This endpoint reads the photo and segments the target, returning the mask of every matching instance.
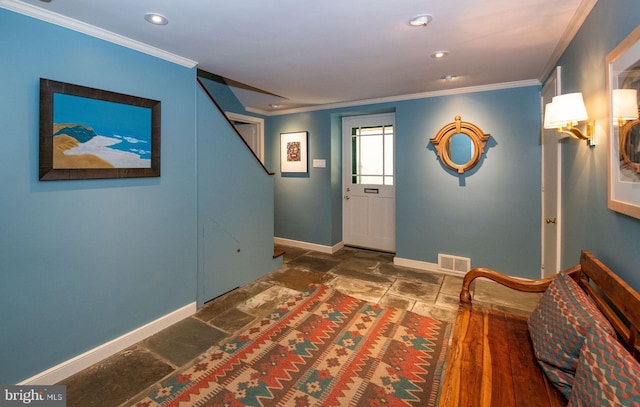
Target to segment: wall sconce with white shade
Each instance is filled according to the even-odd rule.
[[[548,129],[556,127],[558,132],[580,140],[586,140],[589,146],[594,146],[593,138],[595,126],[593,122],[588,122],[584,134],[580,129],[575,126],[578,122],[588,120],[588,116],[581,91],[580,92],[554,96],[552,102],[545,105],[544,128]]]
[[[623,127],[626,121],[633,120],[637,120],[639,116],[638,108],[637,91],[636,89],[612,89],[612,117],[617,120],[619,128]]]

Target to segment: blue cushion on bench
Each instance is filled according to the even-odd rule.
[[[594,330],[601,330],[615,336],[615,331],[590,299],[572,278],[565,273],[561,273],[553,281],[547,289],[528,320],[529,330],[533,344],[535,354],[543,370],[551,382],[568,398],[571,393],[580,353],[585,337]]]

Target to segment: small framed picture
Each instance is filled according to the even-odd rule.
[[[308,132],[304,131],[305,132],[281,133],[281,173],[304,173],[308,171]]]

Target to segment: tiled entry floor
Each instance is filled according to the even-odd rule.
[[[367,301],[409,310],[441,320],[454,321],[462,278],[394,266],[393,255],[350,248],[345,248],[332,255],[290,247],[280,247],[286,251],[283,267],[254,282],[230,292],[208,303],[194,315],[127,349],[61,382],[67,386],[68,407],[113,406],[128,405],[140,398],[165,377],[188,366],[191,361],[210,347],[224,341],[255,320],[264,316],[285,299],[295,295],[313,283],[329,285],[342,292]],[[473,290],[474,302],[493,308],[505,309],[527,316],[540,298],[538,294],[516,293],[488,281],[478,280]]]

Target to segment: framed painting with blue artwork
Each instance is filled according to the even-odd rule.
[[[54,180],[145,177],[160,177],[160,124],[161,102],[154,100],[97,89],[40,78],[40,137],[39,180]]]

